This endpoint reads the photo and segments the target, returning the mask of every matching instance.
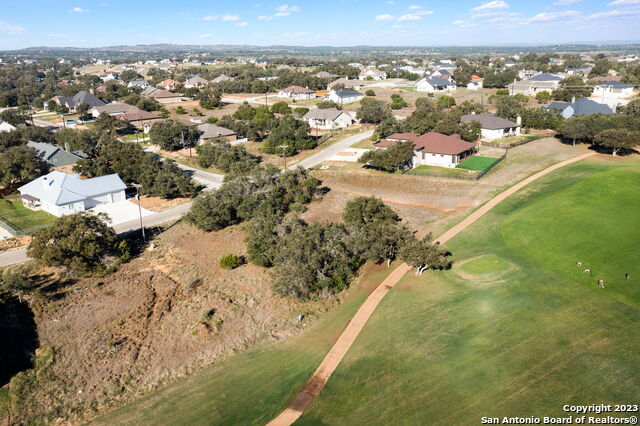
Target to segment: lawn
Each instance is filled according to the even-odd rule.
[[[454,176],[467,175],[468,171],[460,169],[444,167],[430,166],[424,165],[420,165],[411,170],[406,173],[412,175],[423,175],[430,176],[435,174],[452,175]]]
[[[640,162],[637,158],[611,162],[589,160],[566,167],[539,180],[502,203],[446,245],[456,257],[452,270],[427,273],[421,277],[409,273],[384,299],[321,394],[296,425],[316,424],[480,424],[481,416],[568,416],[562,409],[563,404],[637,403],[640,387],[640,341],[637,337],[640,300],[640,263],[636,260],[640,245],[640,228],[637,222],[640,200],[631,189],[640,185]],[[593,271],[593,277],[582,273],[577,260]],[[595,282],[601,276],[607,281],[604,290]],[[624,280],[624,273],[631,273],[631,280]]]
[[[311,375],[370,291],[392,271],[393,267],[367,265],[363,271],[363,276],[351,291],[346,301],[305,332],[282,343],[278,343],[245,352],[208,368],[198,374],[175,383],[121,408],[106,414],[94,422],[98,424],[126,424],[151,425],[197,424],[244,425],[265,424],[285,406]]]
[[[51,223],[57,218],[43,211],[33,211],[24,207],[20,199],[16,197],[0,198],[0,220],[6,223],[14,229],[18,231],[22,231],[27,233],[47,224]]]
[[[467,158],[458,164],[455,168],[481,172],[490,167],[495,163],[499,161],[499,158],[487,157],[476,155]]]

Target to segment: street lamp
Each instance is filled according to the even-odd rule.
[[[139,212],[140,228],[143,241],[144,242],[146,242],[145,231],[144,229],[142,216],[141,207],[140,193],[139,190],[141,186],[141,184],[132,183],[132,184],[136,189],[136,198],[138,202]]]

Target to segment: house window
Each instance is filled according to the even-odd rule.
[[[440,157],[444,157],[444,155],[442,154],[440,154]]]

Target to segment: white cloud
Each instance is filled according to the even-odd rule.
[[[630,5],[636,4],[640,4],[640,0],[615,0],[607,4],[610,6]]]
[[[48,37],[63,38],[67,38],[71,36],[69,34],[57,33],[51,33],[47,34]]]
[[[584,0],[558,0],[551,5],[554,6],[566,6],[582,2]]]
[[[407,8],[410,10],[417,10],[422,9],[422,6],[416,5],[412,5]]]
[[[22,26],[10,24],[9,22],[4,21],[0,21],[0,33],[8,34],[13,35],[18,35],[23,33],[24,32],[24,28]]]
[[[507,8],[510,6],[505,1],[499,0],[494,0],[471,9],[473,11],[480,11],[487,10],[502,9]]]
[[[207,39],[213,37],[213,35],[209,33],[204,33],[206,34],[201,34],[196,38],[203,39]]]
[[[297,13],[301,11],[300,7],[295,5],[291,6],[287,4],[284,4],[276,7],[276,13],[271,16],[263,15],[258,17],[258,20],[263,21],[268,21],[276,17],[285,17],[289,16],[293,13]]]
[[[515,18],[520,16],[521,14],[516,12],[500,11],[493,12],[484,12],[473,14],[470,19],[493,18]]]
[[[422,18],[423,17],[417,14],[407,14],[400,16],[397,20],[397,22],[414,21],[421,20]]]
[[[235,24],[236,27],[245,27],[249,25],[248,22],[244,21],[245,22],[240,22]]]
[[[102,7],[106,7],[110,5],[107,3],[100,3],[99,5]]]
[[[529,20],[534,21],[548,21],[555,20],[559,18],[571,16],[576,16],[581,14],[581,12],[574,10],[566,10],[568,11],[554,12],[544,13],[540,13],[536,15]]]
[[[389,14],[379,14],[381,15],[377,15],[375,19],[377,21],[391,21],[395,20],[395,17]]]
[[[69,13],[85,13],[90,11],[87,9],[83,9],[80,7],[75,7],[69,11],[71,12]]]
[[[282,13],[287,13],[287,15],[292,13],[296,13],[301,11],[299,7],[300,6],[289,6],[288,4],[279,5],[276,9],[277,12]]]
[[[240,19],[239,15],[233,14],[226,14],[222,15],[208,15],[202,18],[201,19],[205,21],[236,21],[240,20]]]
[[[422,16],[434,14],[434,11],[428,10],[424,10],[426,11],[419,11],[414,13],[414,14]]]
[[[623,16],[640,15],[640,9],[615,9],[605,12],[601,12],[595,13],[589,16],[588,15],[588,19],[595,19],[611,17]]]
[[[464,20],[457,20],[452,22],[453,25],[462,25],[466,23]]]

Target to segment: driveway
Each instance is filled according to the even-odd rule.
[[[311,168],[325,161],[329,161],[333,159],[341,152],[355,144],[363,140],[370,138],[373,134],[374,130],[369,130],[348,137],[333,144],[317,153],[306,158],[292,165],[292,167],[301,166],[305,168]]]
[[[126,222],[138,220],[139,222],[139,210],[138,205],[128,200],[113,203],[100,205],[88,210],[96,214],[101,213],[107,213],[111,219],[110,226],[115,226]],[[143,217],[149,216],[155,214],[155,212],[142,208],[141,211]]]

